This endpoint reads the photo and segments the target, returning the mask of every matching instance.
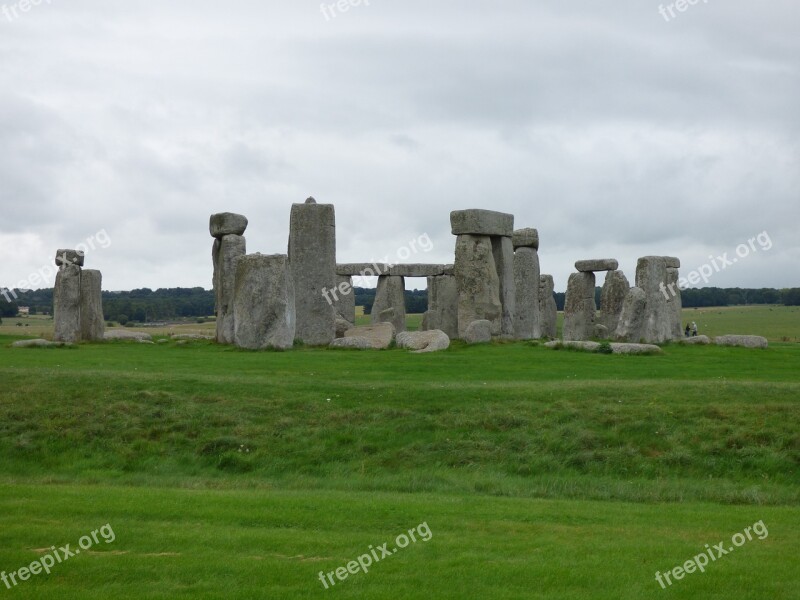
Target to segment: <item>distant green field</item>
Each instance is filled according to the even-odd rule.
[[[400,349],[371,352],[302,348],[286,352],[249,352],[205,342],[147,344],[112,342],[57,349],[12,349],[10,336],[0,338],[0,572],[15,573],[56,546],[72,543],[108,522],[116,536],[13,588],[0,587],[11,598],[315,598],[335,595],[352,598],[800,598],[800,575],[795,567],[800,544],[800,343],[774,341],[767,350],[667,345],[662,356],[622,356],[548,350],[536,342],[500,342],[476,347],[454,342],[448,351],[419,356]],[[702,332],[799,334],[795,309],[752,308],[694,312]],[[653,575],[669,570],[761,520],[770,531],[663,590]],[[376,547],[425,522],[433,537],[412,544],[326,590],[319,579]]]

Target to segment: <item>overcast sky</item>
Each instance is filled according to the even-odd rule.
[[[711,277],[708,286],[800,287],[800,3],[796,0],[703,0],[681,12],[655,0],[527,0],[494,2],[397,0],[343,1],[346,12],[309,0],[173,0],[163,3],[128,0],[45,0],[23,13],[19,0],[0,3],[0,201],[0,286],[14,287],[53,260],[55,251],[93,238],[107,242],[86,256],[86,267],[103,270],[104,290],[212,285],[210,214],[227,210],[248,216],[248,252],[286,253],[290,206],[310,196],[336,206],[338,262],[354,262],[394,255],[411,240],[427,234],[434,247],[406,262],[452,262],[455,242],[448,223],[451,209],[484,208],[514,213],[516,227],[538,227],[542,273],[552,273],[561,292],[576,259],[614,257],[632,281],[638,256],[657,254],[680,256],[685,274],[766,231],[772,248],[755,241],[748,256]],[[424,280],[409,280],[408,287],[424,287]]]

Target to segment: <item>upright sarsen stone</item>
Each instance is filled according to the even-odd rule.
[[[80,282],[80,306],[81,340],[86,341],[98,341],[104,339],[105,323],[102,306],[102,276],[100,271],[87,269],[81,271]]]
[[[511,236],[492,237],[493,254],[499,282],[499,296],[501,304],[501,334],[510,336],[514,334],[515,322],[514,324],[516,299],[514,269],[514,252]]]
[[[539,305],[541,336],[555,339],[557,336],[557,307],[554,296],[554,281],[552,275],[546,274],[540,275],[539,284]]]
[[[660,256],[646,256],[638,259],[636,274],[636,286],[643,290],[646,296],[646,306],[641,337],[648,343],[661,343],[673,338],[673,314],[663,291],[667,277],[666,257]]]
[[[515,336],[520,339],[537,339],[541,336],[539,299],[540,277],[540,264],[537,250],[532,247],[517,247],[514,256],[515,304]]]
[[[500,299],[500,282],[495,264],[492,241],[488,235],[458,235],[456,242],[454,271],[459,295],[458,310],[458,337],[463,339],[466,329],[473,321],[486,320],[491,323],[491,334],[496,335],[501,334],[502,314],[502,307]]]
[[[292,347],[295,337],[295,294],[287,255],[274,255],[253,254],[235,258],[235,282],[233,307],[235,344],[239,347],[256,350],[269,348],[284,349]]]
[[[640,287],[631,287],[625,299],[616,330],[615,338],[620,341],[637,343],[645,340],[643,333],[647,300],[647,295]]]
[[[76,263],[67,265],[62,265],[57,274],[53,293],[54,309],[54,341],[75,343],[81,340],[81,324],[80,313],[81,291],[81,269]]]
[[[678,284],[679,280],[679,268],[667,266],[666,271],[666,280],[664,288],[661,289],[667,296],[668,311],[671,316],[671,334],[673,339],[683,339],[682,316],[682,300],[680,288]],[[666,256],[667,260],[667,265],[676,263],[680,264],[678,260]]]
[[[391,317],[387,320],[393,324],[396,334],[406,330],[405,319],[406,314],[405,309],[405,285],[403,277],[393,276],[380,276],[378,279],[376,293],[371,312],[371,323],[376,324],[382,322],[381,313],[391,309],[392,311]]]
[[[596,315],[595,292],[595,276],[593,272],[578,272],[570,275],[565,300],[563,340],[582,341],[589,340],[593,335]]]
[[[336,275],[336,297],[334,301],[334,306],[336,314],[353,325],[355,324],[355,293],[352,286],[352,276],[348,275]]]
[[[626,277],[622,271],[612,270],[607,272],[601,293],[600,312],[598,318],[599,323],[607,328],[609,338],[614,338],[619,321],[625,299],[630,289],[630,285]]]
[[[246,240],[243,236],[235,234],[228,234],[215,239],[212,254],[214,269],[215,308],[216,318],[216,339],[220,344],[234,344],[234,328],[233,301],[235,273],[235,262],[237,258],[246,254]]]
[[[293,204],[291,211],[289,243],[288,253],[295,292],[297,327],[296,337],[307,345],[328,345],[335,338],[335,309],[325,296],[325,291],[329,294],[336,284],[336,246],[334,205],[330,204],[318,204],[310,199],[304,204]]]
[[[459,334],[458,329],[458,307],[459,295],[455,277],[450,275],[428,276],[428,309],[425,314],[425,330],[441,330],[451,339],[457,338]]]

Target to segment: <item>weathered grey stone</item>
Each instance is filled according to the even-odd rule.
[[[443,273],[441,274],[448,276],[454,276],[455,274],[455,268],[454,264],[446,264],[443,269]]]
[[[352,277],[348,275],[336,275],[336,281],[337,285],[334,298],[334,307],[337,315],[355,325],[355,294],[352,285]]]
[[[340,338],[334,339],[329,346],[332,348],[337,348],[341,349],[345,348],[350,349],[366,350],[373,349],[373,345],[369,338],[361,337],[344,337]]]
[[[601,294],[600,311],[598,317],[598,323],[603,325],[607,328],[609,337],[614,338],[622,311],[625,299],[630,289],[630,285],[626,277],[622,271],[613,270],[607,272]]]
[[[539,237],[538,230],[534,228],[522,228],[514,231],[512,237],[512,243],[515,250],[522,247],[529,247],[538,250],[539,246]]]
[[[233,309],[235,282],[235,262],[238,257],[246,255],[246,239],[240,235],[229,234],[223,236],[219,239],[215,239],[212,251],[212,258],[214,266],[214,281],[216,324],[216,340],[222,344],[231,344],[235,343]]]
[[[180,340],[214,340],[215,336],[199,334],[184,333],[182,334],[170,334],[170,338],[175,341]],[[160,344],[163,340],[158,340]]]
[[[581,341],[590,339],[593,334],[596,317],[596,306],[594,297],[595,291],[595,276],[593,272],[579,272],[570,275],[567,288],[565,300],[563,339],[573,341]]]
[[[422,353],[433,352],[447,349],[450,344],[450,339],[442,330],[436,330],[409,332],[402,332],[396,335],[397,346],[401,348],[406,348],[415,351],[414,353]]]
[[[55,261],[56,266],[64,266],[75,265],[81,267],[84,265],[84,253],[81,251],[70,249],[59,249],[56,254]]]
[[[55,342],[42,339],[31,339],[29,340],[22,340],[16,341],[11,344],[11,348],[20,348],[43,347],[56,347],[71,346],[74,344],[63,342]]]
[[[510,237],[492,237],[493,254],[499,281],[499,296],[502,308],[501,319],[501,335],[513,336],[515,327],[516,297],[514,274],[514,250]]]
[[[459,334],[458,329],[458,309],[459,295],[455,277],[446,275],[428,277],[428,308],[423,319],[423,330],[441,330],[450,338],[457,338]]]
[[[636,279],[636,285],[646,293],[646,305],[641,339],[649,343],[660,343],[676,338],[673,324],[674,316],[663,292],[667,279],[666,259],[661,256],[647,256],[639,259],[637,264]],[[640,341],[638,340],[625,340],[629,341]]]
[[[708,345],[712,342],[709,337],[705,335],[699,335],[681,339],[680,343],[688,345]]]
[[[98,341],[104,339],[105,323],[102,305],[102,276],[100,271],[87,269],[81,271],[80,283],[81,287],[80,304],[81,339],[85,341]]]
[[[512,237],[513,231],[514,215],[481,209],[453,210],[450,215],[452,235],[472,235],[503,236]]]
[[[642,354],[646,355],[651,354],[663,354],[663,350],[659,346],[650,344],[622,343],[612,343],[610,344],[613,354]]]
[[[588,272],[611,271],[618,269],[618,261],[614,259],[592,259],[588,260],[584,260],[576,261],[575,267],[578,272]]]
[[[264,255],[259,253],[237,257],[235,261],[235,282],[233,307],[234,321],[234,336],[236,345],[246,349],[257,350],[269,348],[284,349],[293,347],[296,330],[294,289],[287,255]]]
[[[291,211],[289,246],[289,257],[295,293],[297,328],[297,338],[308,345],[328,345],[335,337],[335,310],[323,293],[333,288],[336,283],[336,258],[335,214],[333,204],[308,204],[293,204]]]
[[[390,274],[389,273],[390,266],[385,263],[380,263],[375,262],[371,263],[340,263],[336,265],[336,274],[343,276],[361,276],[370,277]]]
[[[396,332],[401,332],[406,330],[405,319],[406,315],[405,310],[405,287],[404,278],[392,276],[380,276],[378,281],[375,298],[371,312],[371,319],[372,323],[377,323],[382,322],[381,313],[389,309],[393,309],[393,315],[389,316],[390,321],[394,326]]]
[[[552,275],[545,274],[540,276],[539,283],[539,316],[541,335],[540,337],[557,338],[557,306],[554,295],[554,281]]]
[[[423,264],[419,263],[415,264],[409,264],[402,264],[394,265],[388,269],[388,275],[394,276],[411,277],[426,277],[444,275],[445,265],[441,264]]]
[[[305,204],[316,204],[316,200],[312,197],[308,197],[305,201]]]
[[[491,324],[493,334],[501,334],[502,308],[500,297],[500,283],[494,258],[491,238],[487,236],[459,235],[456,242],[454,271],[459,294],[458,311],[459,338],[463,338],[469,325],[475,320],[488,320]]]
[[[609,339],[609,332],[606,326],[599,323],[596,323],[593,330],[593,337],[596,339],[606,340]]]
[[[518,246],[514,254],[515,308],[515,336],[519,339],[537,339],[541,337],[539,297],[540,285],[540,267],[538,253],[534,247],[524,246]]]
[[[625,298],[614,338],[621,341],[640,341],[643,337],[643,330],[647,300],[646,292],[638,287],[631,287]]]
[[[338,315],[337,315],[335,319],[335,335],[336,339],[343,338],[345,333],[348,329],[352,328],[354,324],[350,322]]]
[[[81,340],[80,301],[81,297],[81,268],[77,265],[68,265],[60,268],[56,276],[55,285],[53,292],[54,312],[54,341],[75,343]]]
[[[380,323],[367,326],[359,326],[349,329],[345,334],[345,339],[354,337],[367,339],[370,343],[372,348],[377,349],[384,349],[390,346],[395,336],[395,331],[394,326],[390,323]]]
[[[396,312],[394,308],[388,308],[379,312],[376,318],[373,319],[373,323],[393,323],[396,316]]]
[[[464,341],[470,344],[486,343],[491,341],[492,337],[492,331],[493,327],[491,322],[487,320],[476,320],[469,323],[464,333],[463,337]]]
[[[679,269],[681,266],[681,262],[679,258],[666,256],[662,258],[666,259],[665,260],[666,267],[669,268]]]
[[[106,340],[124,340],[149,341],[153,338],[149,333],[134,331],[123,329],[112,329],[104,332],[103,338]]]
[[[716,345],[725,346],[736,346],[748,348],[755,348],[764,349],[768,347],[768,340],[762,336],[746,335],[724,335],[722,336],[717,336],[714,341]]]
[[[556,340],[543,344],[547,348],[553,349],[570,348],[594,352],[600,348],[600,343],[592,341]]]
[[[209,229],[211,236],[217,238],[221,238],[227,235],[235,235],[240,236],[244,234],[248,224],[248,219],[243,215],[227,212],[210,215]]]
[[[682,324],[682,300],[680,288],[678,284],[679,280],[679,272],[678,268],[666,267],[666,278],[665,287],[661,290],[667,297],[667,307],[671,320],[670,325],[671,337],[674,339],[679,339],[683,337]]]

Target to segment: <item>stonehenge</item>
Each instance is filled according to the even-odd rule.
[[[74,343],[81,341],[96,341],[104,339],[105,325],[102,306],[102,276],[99,270],[83,270],[84,254],[80,251],[65,249],[58,249],[55,260],[58,269],[53,293],[54,317],[54,342]]]
[[[451,233],[456,237],[453,264],[365,262],[336,263],[336,230],[334,206],[311,199],[291,205],[287,254],[248,254],[244,234],[249,222],[245,216],[227,212],[210,215],[209,228],[213,241],[212,258],[217,321],[216,342],[251,349],[287,349],[298,343],[313,346],[386,348],[398,336],[398,344],[410,347],[427,344],[445,348],[444,339],[460,339],[471,343],[488,342],[494,337],[522,339],[558,338],[553,276],[541,273],[538,229],[532,228],[514,229],[514,215],[476,208],[450,212]],[[635,284],[632,288],[615,258],[578,260],[566,286],[563,340],[582,343],[597,338],[626,342],[659,343],[681,337],[681,297],[677,284],[680,261],[675,257],[653,256],[638,259]],[[66,341],[96,334],[97,319],[87,317],[86,323],[67,318],[76,299],[74,278],[79,277],[82,255],[59,250],[61,266],[59,336]],[[428,299],[420,334],[406,335],[405,277],[427,277]],[[369,326],[356,327],[353,280],[355,276],[377,277],[378,281]],[[596,273],[606,271],[598,312],[596,304]],[[85,283],[87,298],[100,286],[92,274]],[[98,314],[91,302],[78,302],[87,315]]]

